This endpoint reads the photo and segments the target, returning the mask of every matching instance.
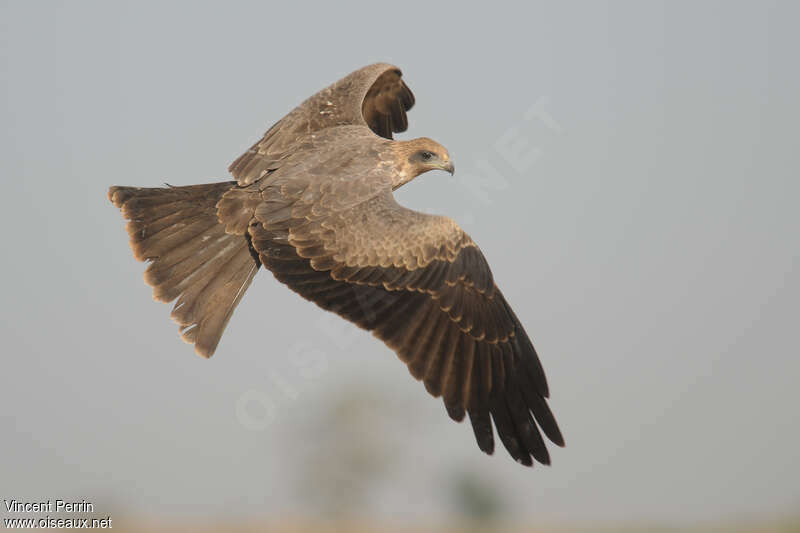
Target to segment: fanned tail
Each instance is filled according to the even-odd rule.
[[[135,259],[151,262],[144,275],[146,283],[153,287],[153,295],[156,300],[167,302],[178,299],[170,316],[179,324],[182,340],[194,344],[196,353],[206,358],[213,355],[230,317],[252,280],[260,265],[257,255],[252,253],[246,236],[226,233],[216,214],[216,204],[225,192],[235,185],[235,181],[213,184],[160,188],[110,187],[108,195],[112,203],[121,209],[123,216],[131,222],[126,225]]]

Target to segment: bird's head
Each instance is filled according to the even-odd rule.
[[[429,138],[420,138],[407,141],[403,141],[396,143],[399,150],[400,161],[402,168],[402,172],[405,176],[404,183],[423,173],[432,170],[443,170],[453,174],[454,172],[454,165],[447,150],[443,146]]]

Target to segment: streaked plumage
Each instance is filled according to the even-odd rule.
[[[135,258],[150,261],[144,279],[153,287],[156,300],[177,301],[171,317],[180,325],[181,336],[206,358],[213,354],[229,318],[261,265],[298,294],[370,331],[392,348],[432,395],[442,397],[449,416],[458,421],[469,415],[479,447],[490,454],[494,448],[492,421],[503,444],[514,459],[526,465],[551,461],[537,426],[558,446],[564,441],[546,402],[548,387],[539,359],[524,329],[493,280],[488,264],[477,245],[449,218],[412,211],[397,204],[391,191],[431,169],[454,170],[446,149],[428,138],[394,141],[391,134],[407,129],[407,113],[415,101],[396,66],[377,64],[360,69],[306,100],[276,124],[229,168],[236,181],[184,187],[152,188],[110,187],[109,198],[126,216]]]

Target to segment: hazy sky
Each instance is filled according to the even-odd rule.
[[[545,521],[640,519],[686,521],[787,513],[800,508],[800,361],[797,337],[800,291],[799,241],[800,4],[789,2],[562,2],[441,8],[428,3],[359,4],[144,2],[1,2],[0,7],[0,173],[2,180],[2,370],[0,374],[0,498],[76,497],[152,514],[272,515],[308,510],[302,479],[324,480],[346,442],[374,442],[388,460],[361,507],[364,514],[438,516],[448,512],[447,481],[464,473],[495,489],[513,516]],[[204,361],[179,339],[167,306],[153,301],[128,246],[122,216],[105,198],[108,185],[181,185],[227,179],[227,165],[297,103],[353,70],[379,60],[399,65],[417,98],[405,138],[428,136],[446,145],[459,171],[427,174],[397,194],[408,207],[450,215],[472,235],[540,352],[567,447],[553,451],[553,467],[521,468],[501,449],[491,458],[479,452],[468,424],[455,424],[384,344],[300,298],[262,271],[239,306],[213,360]],[[331,411],[339,404],[373,409],[365,421],[336,425]]]

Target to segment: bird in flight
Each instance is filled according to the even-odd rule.
[[[493,424],[508,453],[520,464],[551,463],[540,429],[557,446],[565,443],[546,401],[549,394],[545,374],[532,343],[498,287],[479,247],[452,219],[409,210],[395,202],[393,191],[429,170],[455,171],[447,149],[431,139],[393,140],[393,134],[407,130],[407,113],[415,103],[398,67],[377,63],[356,71],[307,99],[274,125],[228,168],[235,181],[199,185],[152,188],[112,186],[107,196],[125,217],[135,259],[150,262],[144,274],[156,300],[176,303],[170,316],[179,324],[181,336],[202,357],[211,357],[235,308],[261,265],[299,295],[371,332],[397,354],[434,397],[442,397],[449,416],[458,422],[469,416],[479,448],[490,455],[494,449]]]

